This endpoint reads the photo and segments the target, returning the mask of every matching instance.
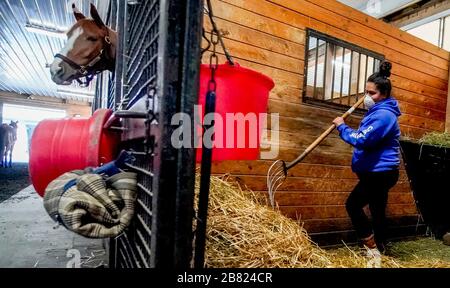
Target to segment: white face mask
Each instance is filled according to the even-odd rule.
[[[366,94],[365,97],[364,102],[365,106],[369,109],[373,107],[376,103],[372,98],[370,95]]]

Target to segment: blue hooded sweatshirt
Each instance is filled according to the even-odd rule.
[[[399,168],[400,162],[400,147],[399,143],[400,131],[399,125],[397,119],[401,114],[397,101],[392,96],[379,102],[369,109],[362,121],[358,130],[354,130],[345,124],[341,125],[337,128],[343,140],[354,147],[352,163],[352,169],[355,173],[376,172],[395,170]]]

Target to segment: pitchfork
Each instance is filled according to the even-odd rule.
[[[328,136],[333,132],[336,126],[333,124],[308,147],[300,156],[288,164],[282,160],[278,160],[272,164],[268,171],[267,178],[267,186],[269,195],[269,199],[272,206],[275,207],[275,194],[277,190],[285,181],[287,177],[287,172],[299,163],[306,157]],[[345,119],[349,116],[355,111],[357,107],[363,103],[365,97],[363,97],[357,101],[357,103],[341,116]]]

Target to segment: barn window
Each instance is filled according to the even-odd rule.
[[[332,37],[310,29],[308,29],[307,34],[305,60],[305,73],[303,95],[303,102],[311,104],[344,109],[353,105],[364,95],[366,79],[372,74],[378,70],[380,63],[384,60],[384,56],[344,41]],[[361,105],[359,111],[363,112],[365,108]]]

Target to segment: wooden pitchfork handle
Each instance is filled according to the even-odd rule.
[[[333,132],[336,127],[334,123],[308,147],[300,156],[291,162],[286,166],[286,171],[293,167],[303,160],[310,153],[328,136]],[[360,98],[357,103],[353,105],[350,109],[341,116],[344,120],[354,112],[364,101],[364,97]]]

